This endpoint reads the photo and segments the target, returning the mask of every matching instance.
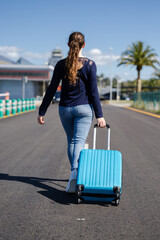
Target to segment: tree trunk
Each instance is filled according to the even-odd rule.
[[[140,71],[138,68],[137,72],[138,71],[137,85],[137,100],[138,106],[141,106],[141,82],[140,75]]]
[[[140,93],[141,93],[141,83],[140,74],[140,70],[137,70],[138,72],[137,85],[137,92]]]

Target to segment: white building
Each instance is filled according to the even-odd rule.
[[[0,93],[10,92],[10,99],[16,98],[21,98],[25,95],[25,98],[32,98],[38,96],[42,96],[46,89],[53,73],[54,68],[51,66],[47,66],[43,65],[41,66],[35,65],[13,64],[8,64],[3,62],[3,64],[0,64]],[[25,88],[25,94],[24,93],[23,95],[24,89]],[[25,86],[24,85],[25,82]]]
[[[53,50],[52,53],[51,57],[49,58],[48,65],[50,65],[54,67],[55,67],[56,63],[63,58],[62,51],[61,49],[57,48]]]

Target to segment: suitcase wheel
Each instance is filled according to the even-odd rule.
[[[83,201],[83,200],[80,196],[79,198],[76,194],[76,199],[75,199],[77,204],[81,204]]]
[[[77,198],[77,203],[80,204],[81,204],[83,200],[81,198]]]
[[[84,186],[82,185],[77,185],[77,190],[76,188],[77,196],[80,197],[81,196],[83,189],[84,191]]]
[[[118,206],[120,202],[119,198],[118,200],[117,198],[115,201],[115,206]]]
[[[79,189],[77,193],[78,197],[82,196],[81,195],[81,191]]]
[[[76,190],[76,200],[77,204],[78,204],[82,203],[83,199],[81,198],[82,192],[84,189],[84,185],[77,185]]]

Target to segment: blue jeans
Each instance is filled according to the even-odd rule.
[[[68,146],[68,156],[71,166],[71,170],[78,168],[78,163],[80,152],[84,148],[86,139],[88,135],[88,133],[90,129],[93,118],[93,109],[92,105],[86,104],[84,105],[79,105],[72,107],[59,106],[59,113],[61,121],[67,136]]]

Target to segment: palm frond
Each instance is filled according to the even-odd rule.
[[[159,64],[158,60],[156,59],[157,55],[154,49],[150,49],[152,48],[148,45],[145,47],[144,48],[144,43],[141,41],[136,41],[138,42],[133,42],[131,46],[129,46],[121,55],[121,59],[120,57],[118,66],[123,65],[121,64],[130,65],[128,64],[136,65],[137,67],[137,69],[142,69],[142,67],[146,65],[146,66],[150,66],[154,68],[156,68],[155,64]]]

